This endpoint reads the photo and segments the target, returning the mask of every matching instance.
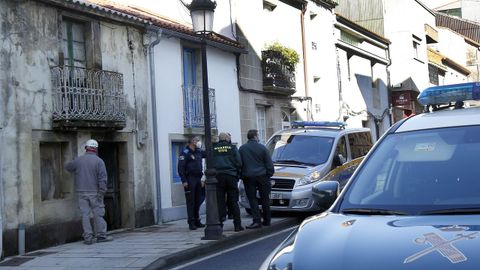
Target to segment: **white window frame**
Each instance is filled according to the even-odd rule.
[[[282,129],[286,129],[291,128],[291,115],[285,110],[281,110],[282,124]],[[285,122],[285,117],[288,120],[286,121]]]
[[[266,141],[266,108],[265,106],[257,105],[256,108],[256,127],[258,131],[258,137],[260,141],[260,142],[264,144]]]

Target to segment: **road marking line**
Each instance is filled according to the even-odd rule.
[[[213,254],[207,256],[187,263],[176,267],[174,268],[169,268],[169,270],[178,270],[192,265],[209,259],[215,257],[219,256],[225,253],[227,253],[236,249],[238,249],[251,244],[270,238],[282,233],[293,230],[293,229],[298,226],[295,226],[288,228],[270,235],[265,236],[242,244]]]

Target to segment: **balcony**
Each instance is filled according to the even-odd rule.
[[[123,83],[123,75],[119,73],[102,70],[91,70],[78,67],[62,66],[62,67],[51,67],[51,76],[53,91],[53,128],[66,130],[87,129],[123,129],[126,125],[126,98],[124,94]]]
[[[204,128],[204,124],[203,103],[202,99],[203,97],[202,90],[202,86],[190,85],[188,86],[183,86],[184,108],[184,127],[188,129],[200,128]],[[215,90],[213,89],[209,89],[209,101],[210,107],[211,125],[212,129],[217,127],[216,119]]]
[[[264,90],[268,92],[279,94],[290,95],[294,94],[296,90],[295,87],[296,84],[295,79],[295,75],[293,71],[285,65],[285,60],[283,55],[277,51],[267,50],[262,52],[262,59],[263,81]]]

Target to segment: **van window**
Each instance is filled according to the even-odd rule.
[[[366,131],[368,132],[361,132],[348,134],[349,143],[351,152],[351,158],[353,159],[366,155],[371,148],[372,146],[372,140],[370,132]]]
[[[267,148],[271,153],[273,162],[293,164],[306,165],[314,166],[325,163],[330,155],[332,147],[335,138],[327,137],[310,136],[286,134],[282,135],[275,135],[267,144]]]
[[[348,156],[347,155],[347,146],[345,136],[342,136],[339,140],[337,146],[336,145],[336,150],[334,156],[334,161],[332,165],[332,169],[343,164],[347,161]]]

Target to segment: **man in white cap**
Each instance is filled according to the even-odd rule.
[[[107,225],[103,217],[105,214],[104,195],[107,189],[107,174],[104,161],[97,156],[98,148],[98,142],[92,139],[86,141],[85,150],[85,154],[66,164],[65,169],[75,175],[75,189],[78,195],[79,206],[82,216],[82,222],[84,243],[88,245],[98,242],[112,241],[112,237],[106,235]],[[90,221],[91,212],[93,216],[97,231],[95,236]]]

